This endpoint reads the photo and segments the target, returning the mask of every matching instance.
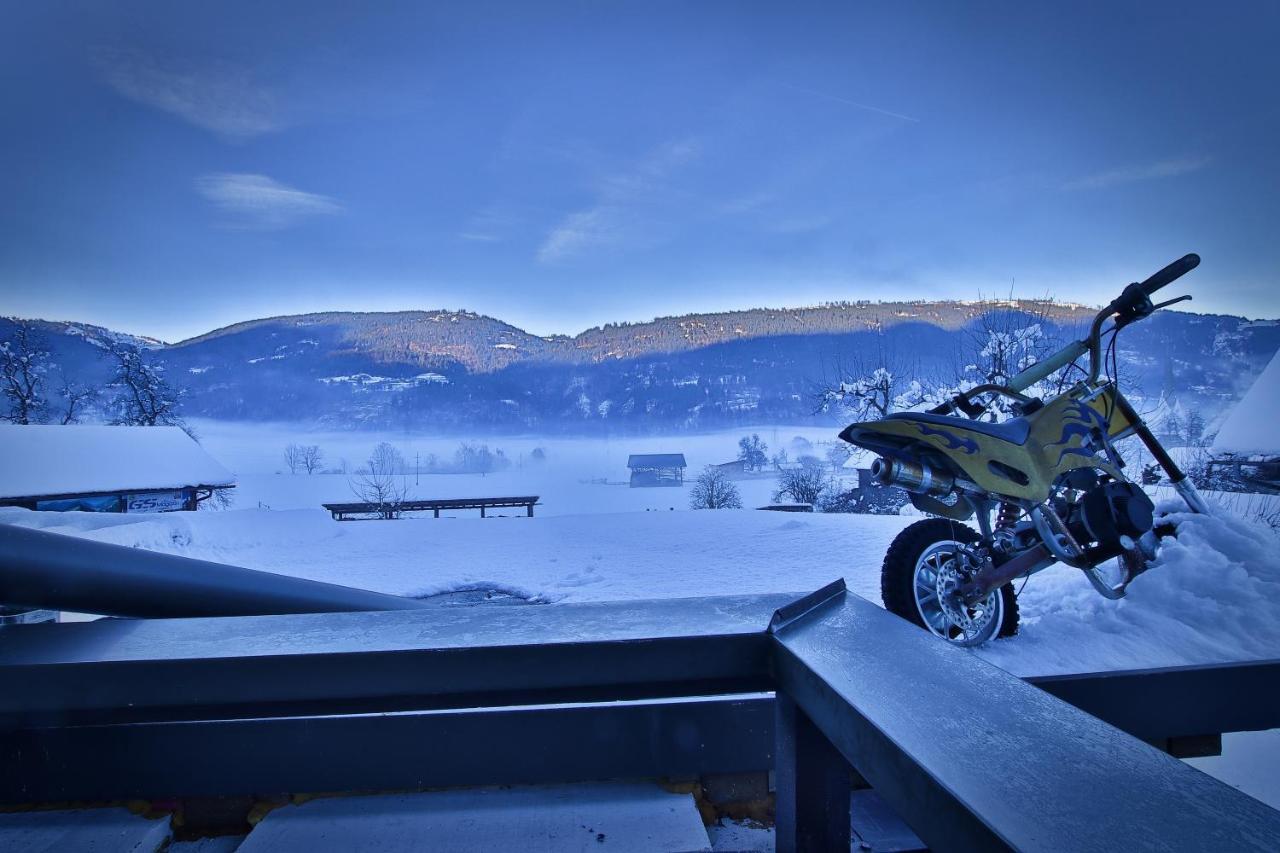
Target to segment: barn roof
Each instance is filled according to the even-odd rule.
[[[229,486],[235,478],[179,427],[154,427],[87,425],[0,425],[0,499],[201,486]]]
[[[687,467],[684,455],[679,453],[672,454],[633,454],[629,456],[627,465],[628,469],[645,468],[682,468]]]

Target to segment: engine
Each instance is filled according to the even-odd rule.
[[[1130,482],[1108,481],[1094,485],[1085,492],[1080,499],[1069,505],[1063,516],[1072,535],[1081,543],[1095,543],[1089,550],[1091,559],[1100,560],[1119,555],[1123,551],[1132,548],[1135,540],[1152,529],[1154,518],[1154,504],[1140,487]]]

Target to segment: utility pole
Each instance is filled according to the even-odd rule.
[[[419,485],[419,453],[415,450],[415,486]]]

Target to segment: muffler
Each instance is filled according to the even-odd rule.
[[[883,485],[899,487],[916,494],[942,497],[951,494],[956,488],[956,479],[946,472],[940,471],[925,463],[882,458],[878,458],[872,463],[871,470],[872,477]]]

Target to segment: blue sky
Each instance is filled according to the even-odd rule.
[[[1190,250],[1205,258],[1188,283],[1197,309],[1280,317],[1280,97],[1280,3],[1250,3],[509,3],[44,3],[6,4],[0,31],[0,313],[87,321],[174,341],[242,318],[330,309],[470,308],[543,334],[685,311],[810,304],[827,300],[1022,294],[1093,303]]]

